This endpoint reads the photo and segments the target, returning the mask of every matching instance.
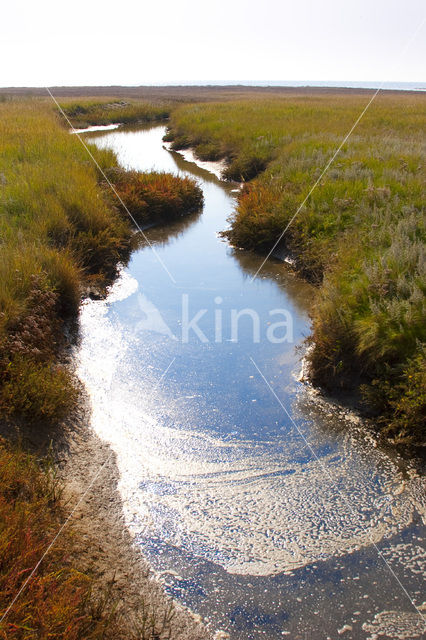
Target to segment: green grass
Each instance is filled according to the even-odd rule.
[[[0,232],[2,259],[0,263],[0,410],[2,415],[21,414],[32,420],[60,418],[67,412],[75,395],[69,374],[57,364],[64,322],[77,315],[83,281],[100,280],[114,275],[118,259],[130,246],[131,230],[129,224],[110,203],[99,183],[100,177],[79,141],[64,130],[51,104],[41,101],[19,101],[0,103],[0,129],[2,144],[0,163]],[[101,166],[107,169],[115,164],[115,156],[107,152],[94,151]]]
[[[384,95],[379,95],[285,235],[282,247],[295,258],[298,270],[319,285],[318,298],[314,309],[311,360],[313,381],[329,389],[361,390],[370,412],[375,415],[379,426],[399,441],[424,441],[425,385],[424,361],[425,329],[425,242],[423,138],[425,96],[419,95]],[[226,158],[229,163],[224,177],[240,181],[251,179],[241,193],[227,236],[232,244],[265,253],[270,250],[367,102],[368,97],[342,94],[252,100],[213,104],[181,106],[172,113],[168,135],[175,149],[192,145],[201,158]]]
[[[73,126],[79,128],[83,128],[92,125],[106,125],[114,123],[121,123],[152,122],[164,120],[169,116],[171,109],[170,105],[166,102],[153,103],[148,101],[128,100],[114,98],[108,99],[96,100],[89,98],[81,98],[70,102],[61,101],[61,107],[69,118]]]

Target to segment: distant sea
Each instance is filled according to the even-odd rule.
[[[312,81],[308,80],[276,81],[267,81],[227,80],[217,80],[213,81],[197,80],[192,81],[172,82],[161,83],[162,86],[219,86],[236,85],[249,86],[304,87],[325,87],[348,88],[358,88],[392,90],[417,91],[426,91],[426,81],[410,82],[405,82],[397,81],[391,82],[369,81]]]

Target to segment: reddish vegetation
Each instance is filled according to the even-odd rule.
[[[229,239],[231,243],[241,245],[249,249],[258,249],[260,248],[265,250],[270,248],[270,238],[279,236],[282,230],[277,219],[271,214],[279,201],[278,195],[265,186],[249,183],[244,185],[243,189],[239,195],[238,202],[238,208],[240,221],[239,234],[238,238],[234,238],[232,229],[225,231],[224,235]]]
[[[113,170],[111,177],[117,191],[125,205],[135,218],[139,224],[145,224],[153,222],[166,222],[177,218],[185,214],[199,210],[203,204],[203,193],[194,180],[187,177],[179,177],[164,173],[142,173],[135,171]]]
[[[90,604],[90,578],[73,569],[69,554],[72,545],[69,535],[64,534],[34,574],[13,604],[13,600],[29,576],[61,525],[61,514],[58,502],[58,488],[51,467],[42,472],[33,457],[18,450],[13,451],[0,439],[0,618],[7,612],[4,620],[0,624],[0,639],[7,640],[42,638],[56,638],[66,640],[81,638],[93,639],[102,637],[101,625]]]

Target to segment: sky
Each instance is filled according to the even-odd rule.
[[[246,81],[312,80],[317,81],[425,81],[426,25],[418,29],[426,14],[425,2],[420,0],[215,0],[208,2],[201,0],[114,0],[74,0],[68,3],[57,0],[15,0],[3,2],[0,11],[0,86],[109,85],[171,84],[237,80]]]

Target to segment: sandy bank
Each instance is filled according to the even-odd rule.
[[[26,426],[0,422],[0,434],[9,440],[20,439],[26,448],[40,455],[52,455],[63,488],[62,501],[65,514],[72,514],[66,525],[74,534],[75,551],[73,556],[75,568],[92,576],[94,592],[105,592],[111,587],[111,600],[117,607],[123,631],[116,640],[132,640],[139,638],[146,640],[211,640],[212,636],[202,623],[201,618],[170,598],[165,592],[163,586],[138,548],[124,522],[121,497],[117,489],[119,474],[114,453],[108,444],[99,439],[90,427],[90,403],[82,389],[79,406],[72,417],[50,429],[42,425]],[[155,617],[157,634],[139,635],[144,616]]]
[[[205,640],[212,638],[197,616],[170,599],[166,594],[161,583],[155,576],[149,564],[135,544],[131,535],[124,523],[121,497],[117,490],[118,472],[114,453],[107,443],[103,442],[94,434],[89,425],[90,412],[87,399],[81,404],[71,424],[66,425],[65,438],[57,452],[60,474],[65,486],[64,495],[69,511],[81,500],[72,518],[72,525],[83,545],[78,551],[79,566],[91,571],[97,584],[103,587],[113,580],[113,597],[118,603],[128,628],[123,630],[123,639],[135,629],[134,621],[139,619],[146,613],[154,613],[160,632],[157,639],[170,638],[177,640]]]

